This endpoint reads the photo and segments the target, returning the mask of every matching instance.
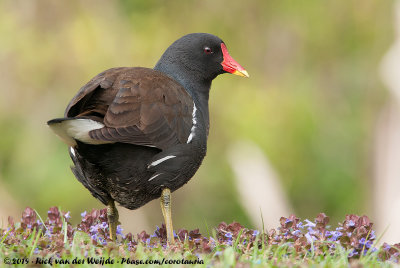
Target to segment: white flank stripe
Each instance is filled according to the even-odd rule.
[[[76,155],[75,154],[75,150],[71,147],[70,146],[70,151],[73,156],[75,157]]]
[[[163,173],[159,173],[154,175],[147,181],[150,181],[162,174]]]
[[[155,166],[169,159],[174,158],[177,156],[171,155],[169,156],[167,156],[155,161],[150,164],[150,168],[151,167]]]
[[[194,107],[193,105],[192,120],[192,125],[191,132],[188,138],[187,143],[190,143],[195,135],[195,133],[194,133],[196,128],[197,122],[196,117],[196,113],[197,109],[195,103],[193,102]]]

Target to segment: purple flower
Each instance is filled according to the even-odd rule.
[[[355,249],[351,249],[353,250],[349,253],[348,257],[350,257],[350,258],[357,254],[357,251]]]
[[[231,232],[227,232],[226,234],[225,232],[225,237],[229,239],[230,241],[232,238],[232,233]]]
[[[87,212],[85,211],[81,213],[81,217],[84,218],[86,216]]]
[[[316,224],[307,219],[305,220],[306,224],[303,226],[308,227],[316,227]]]
[[[90,232],[93,233],[97,233],[99,228],[99,225],[92,225],[90,228]]]
[[[258,235],[259,233],[259,231],[258,230],[254,230],[252,236],[254,237]]]
[[[389,244],[385,243],[383,245],[384,250],[386,251],[390,250],[391,246]]]
[[[346,227],[354,227],[355,226],[355,222],[353,220],[349,220],[346,225],[348,226]]]
[[[339,231],[334,231],[332,232],[331,233],[331,237],[327,240],[333,241],[337,241],[338,239],[339,238],[344,234]]]
[[[315,237],[310,235],[309,233],[306,233],[305,236],[306,237],[308,242],[311,244],[315,239]]]
[[[91,235],[92,240],[93,240],[97,241],[98,239],[98,235],[99,234],[95,233]]]
[[[100,224],[100,229],[101,227],[104,231],[108,226],[108,223],[107,222],[103,222]]]
[[[373,243],[371,240],[368,240],[365,244],[365,245],[367,249],[371,248],[371,247]]]
[[[72,217],[70,215],[70,211],[68,211],[64,216],[66,220],[68,220]]]
[[[123,232],[122,234],[123,229],[122,229],[121,225],[118,225],[116,229],[116,234],[122,236],[123,236]]]
[[[300,230],[296,230],[292,232],[293,235],[298,236],[302,233],[301,232]]]
[[[368,238],[372,240],[376,238],[375,232],[376,231],[372,230],[369,235]]]

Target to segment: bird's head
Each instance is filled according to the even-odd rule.
[[[206,33],[192,33],[182,37],[173,43],[165,52],[157,64],[155,68],[167,73],[168,73],[167,67],[180,74],[186,74],[186,76],[195,77],[205,80],[210,80],[210,81],[220,74],[225,73],[230,73],[244,77],[249,77],[247,71],[231,57],[224,42],[218,37],[214,35]]]

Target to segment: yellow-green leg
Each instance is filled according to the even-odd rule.
[[[118,211],[113,200],[110,200],[107,206],[107,215],[109,224],[110,238],[113,241],[117,240],[116,239],[116,233],[117,225],[120,224],[119,221],[119,216]]]
[[[171,191],[167,188],[162,191],[161,198],[161,207],[164,218],[165,223],[167,232],[167,238],[169,243],[175,243],[173,231],[172,221],[171,212]]]

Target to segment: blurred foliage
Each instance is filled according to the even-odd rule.
[[[248,80],[226,75],[215,79],[210,97],[211,123],[208,154],[201,169],[192,181],[174,194],[174,216],[177,227],[194,228],[214,225],[219,222],[236,220],[245,225],[250,222],[236,197],[233,174],[226,159],[226,151],[235,140],[249,139],[260,146],[277,170],[297,215],[306,218],[321,212],[331,215],[334,223],[346,213],[362,213],[368,211],[370,187],[371,140],[375,121],[387,95],[379,79],[378,66],[392,39],[392,1],[357,0],[339,1],[264,1],[260,0],[238,1],[188,1],[184,0],[172,1],[100,1],[2,0],[0,4],[0,130],[0,184],[12,193],[20,207],[32,206],[42,213],[50,205],[59,205],[65,210],[70,210],[75,220],[81,211],[102,206],[74,178],[68,167],[70,163],[66,148],[47,128],[45,121],[61,116],[68,102],[80,87],[94,75],[108,68],[119,66],[153,66],[166,48],[179,37],[189,32],[208,32],[218,35],[226,42],[232,56],[247,69],[251,76]],[[153,222],[160,223],[162,213],[158,210],[147,214]]]

